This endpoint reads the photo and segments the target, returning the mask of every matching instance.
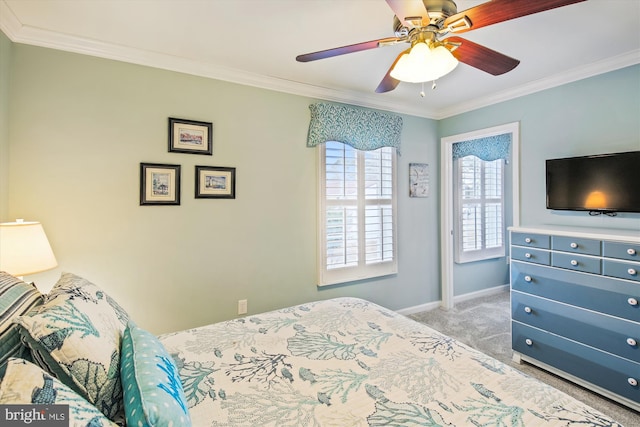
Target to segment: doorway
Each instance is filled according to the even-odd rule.
[[[456,135],[441,138],[441,160],[442,170],[441,177],[442,181],[441,190],[441,268],[442,274],[441,291],[442,295],[441,302],[441,307],[445,309],[451,309],[454,305],[454,195],[453,189],[455,180],[453,162],[453,147],[455,143],[506,134],[511,134],[511,173],[509,177],[511,190],[511,208],[512,226],[518,226],[520,217],[519,212],[520,201],[519,194],[519,122],[507,124]]]

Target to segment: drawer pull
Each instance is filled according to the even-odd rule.
[[[633,346],[633,347],[637,346],[637,341],[633,338],[627,338],[627,340],[626,341],[629,346]]]
[[[631,268],[630,267],[627,271],[629,275],[634,276],[638,273],[637,272],[635,269]]]
[[[533,345],[533,341],[532,340],[527,338],[525,341],[525,342],[527,346],[531,346]]]
[[[570,242],[570,247],[574,249],[576,249],[578,246],[578,244],[574,242],[572,242],[571,244]]]
[[[630,249],[627,249],[627,254],[630,255],[636,255],[636,250],[632,248],[628,248]]]
[[[572,266],[576,266],[578,265],[578,261],[576,260],[571,260],[570,263]]]
[[[527,306],[527,307],[524,308],[524,311],[529,314],[533,311],[532,310],[531,308]]]
[[[528,237],[524,239],[525,243],[531,243],[532,241],[532,239]]]
[[[527,275],[525,276],[524,277],[525,282],[532,282],[532,277]]]
[[[630,297],[632,298],[628,298],[628,303],[633,306],[637,306],[638,304],[638,302],[636,298]]]
[[[630,385],[635,387],[636,385],[637,387],[638,383],[637,379],[630,377],[631,378],[627,378],[629,379],[627,380]]]
[[[525,258],[530,259],[532,257],[531,253],[525,253]]]

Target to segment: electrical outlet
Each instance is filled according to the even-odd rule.
[[[247,306],[247,300],[245,299],[241,300],[238,300],[238,313],[239,315],[243,314],[247,314],[248,309]]]

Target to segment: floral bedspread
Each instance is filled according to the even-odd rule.
[[[353,298],[339,298],[311,303],[161,336],[162,342],[177,362],[194,426],[460,426],[620,426],[606,416],[563,393],[455,340],[410,319],[367,301]]]

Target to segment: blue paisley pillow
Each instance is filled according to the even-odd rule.
[[[117,427],[117,425],[108,419],[95,407],[68,387],[34,364],[18,358],[11,358],[8,362],[5,376],[0,384],[0,405],[9,404],[31,404],[52,405],[65,404],[69,405],[69,414],[68,425],[76,427],[84,426],[99,427]]]
[[[20,327],[20,333],[31,350],[35,362],[93,404],[109,418],[117,422],[124,419],[121,385],[119,372],[120,364],[120,351],[122,336],[128,320],[128,314],[98,286],[78,276],[64,272],[52,290],[46,297],[43,305],[14,320]]]
[[[156,337],[149,332],[138,327],[130,320],[123,337],[122,347],[121,376],[124,395],[125,412],[127,425],[132,426],[162,426],[189,427],[191,423],[185,396],[177,369],[172,359],[164,347]]]

